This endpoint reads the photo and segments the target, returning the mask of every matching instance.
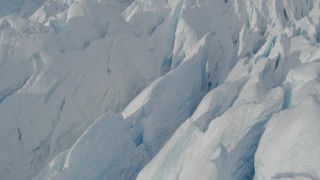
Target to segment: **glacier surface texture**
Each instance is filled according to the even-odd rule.
[[[320,0],[0,0],[0,180],[7,180],[155,180],[267,180],[271,179],[320,180]]]

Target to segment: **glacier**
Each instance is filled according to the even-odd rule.
[[[20,180],[29,179],[39,180],[48,179],[126,179],[152,180],[189,179],[243,180],[288,179],[320,179],[320,113],[320,48],[320,0],[291,1],[277,0],[250,0],[246,1],[228,0],[19,0],[2,0],[0,7],[0,179]]]

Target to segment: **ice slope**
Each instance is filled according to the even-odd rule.
[[[14,14],[27,18],[31,16],[37,11],[41,11],[41,16],[46,17],[54,16],[68,8],[75,0],[1,0],[0,5],[0,18],[7,15]],[[102,3],[106,3],[110,5],[114,8],[119,10],[122,11],[130,5],[133,1],[134,0],[93,0],[93,1]]]
[[[318,0],[311,1],[253,0],[247,1],[225,0],[138,0],[134,1],[56,0],[39,1],[40,6],[30,9],[23,7],[33,13],[24,15],[15,9],[17,4],[5,3],[14,10],[6,11],[0,21],[0,115],[1,119],[0,134],[0,179],[92,179],[200,179],[319,179],[319,112],[319,28],[320,4]]]
[[[251,1],[247,4],[237,1],[224,1],[233,8],[231,13],[233,29],[238,29],[239,34],[235,41],[236,56],[237,62],[230,72],[218,74],[219,70],[210,72],[218,75],[218,87],[209,92],[203,99],[193,115],[184,122],[159,152],[139,174],[138,179],[266,179],[319,179],[319,156],[320,144],[319,137],[318,90],[319,82],[318,45],[319,1],[289,1]],[[220,5],[216,2],[200,1],[207,4],[201,6],[198,1],[193,5],[185,8],[181,16],[189,14],[189,21],[196,24],[191,28],[187,26],[180,32],[191,31],[200,27],[199,21],[192,21],[199,14],[204,14],[207,7],[214,12],[222,11],[222,17],[229,12]],[[215,20],[216,27],[212,27],[214,33],[228,35],[228,31],[223,31],[222,18],[216,16],[209,19]],[[183,37],[183,44],[187,52],[187,39]],[[216,63],[226,63],[228,59],[224,58]],[[237,27],[237,20],[245,26]],[[196,34],[202,31],[195,30]],[[220,51],[226,50],[222,47]],[[180,51],[185,51],[182,47]],[[181,54],[178,49],[177,54]]]
[[[161,66],[164,56],[169,53],[166,49],[161,52],[153,52],[149,46],[167,47],[167,42],[147,42],[143,39],[138,37],[130,26],[124,19],[118,9],[118,5],[111,2],[98,2],[85,0],[77,1],[55,1],[47,0],[44,5],[28,18],[13,14],[0,18],[0,83],[0,114],[1,118],[0,137],[0,179],[29,179],[36,175],[55,156],[66,149],[70,148],[91,123],[105,112],[110,110],[120,112],[138,93],[155,79],[161,75]]]
[[[148,158],[144,152],[143,146],[137,148],[126,131],[126,127],[125,122],[121,114],[118,114],[109,112],[101,117],[91,125],[70,150],[64,161],[63,159],[55,159],[56,162],[65,162],[59,166],[51,166],[50,168],[60,169],[61,172],[57,171],[51,174],[45,171],[35,179],[112,179],[133,179],[132,175],[136,174],[136,169],[140,169],[144,165]]]
[[[0,8],[1,6],[0,13],[0,17],[4,16],[8,14],[10,14],[14,12],[17,12],[19,10],[19,6],[21,6],[22,1],[19,0],[15,1],[8,0],[6,1],[4,0],[0,2]]]
[[[115,126],[113,121],[102,127],[101,132],[96,128],[101,128],[101,121],[108,122],[110,118],[102,118],[91,125],[87,132],[83,134],[69,152],[65,163],[58,161],[58,164],[65,164],[62,169],[58,166],[49,167],[39,174],[35,179],[45,179],[49,177],[55,179],[133,179],[142,168],[160,149],[186,117],[193,112],[197,103],[202,98],[205,86],[200,85],[205,82],[205,57],[210,36],[206,36],[193,47],[194,55],[189,57],[181,66],[169,73],[157,79],[135,98],[125,109],[122,113],[123,119],[116,118],[119,126]],[[82,161],[80,157],[86,157],[90,154],[94,155],[87,160]],[[195,72],[185,79],[185,75],[190,71]],[[176,91],[176,83],[180,83],[179,91]],[[86,141],[90,141],[90,145],[81,143]],[[180,107],[178,111],[171,105]],[[112,140],[105,139],[109,136]],[[71,161],[77,161],[72,164]],[[103,164],[94,164],[97,163],[102,163],[103,160]],[[94,143],[91,139],[95,139]],[[56,163],[55,159],[52,163]],[[88,165],[84,165],[87,161]],[[103,132],[108,134],[101,134]]]
[[[319,165],[320,160],[318,154],[320,153],[319,126],[320,128],[319,119],[319,57],[315,58],[318,51],[318,46],[313,46],[307,47],[304,43],[303,38],[301,42],[292,40],[290,51],[298,53],[297,64],[293,66],[289,71],[284,82],[286,88],[287,94],[285,101],[286,105],[284,110],[274,116],[268,123],[265,131],[262,137],[257,151],[255,155],[255,168],[256,170],[255,179],[283,179],[287,178],[298,179],[319,179]],[[312,18],[317,18],[320,16],[316,16]]]
[[[130,131],[132,134],[133,140],[137,146],[144,145],[149,156],[153,157],[163,145],[168,140],[175,130],[186,118],[192,114],[204,94],[207,90],[207,80],[205,72],[205,66],[208,54],[208,50],[211,40],[211,35],[206,35],[192,48],[193,56],[187,56],[185,62],[180,66],[174,70],[168,73],[154,82],[141,93],[124,109],[123,114],[126,120],[130,125]]]

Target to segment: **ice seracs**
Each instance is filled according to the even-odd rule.
[[[137,37],[122,17],[119,11],[102,2],[84,1],[74,1],[83,5],[81,10],[76,7],[71,11],[85,11],[86,14],[75,13],[67,17],[69,7],[48,15],[48,19],[36,21],[38,16],[32,16],[28,19],[15,15],[6,16],[1,19],[1,60],[0,111],[2,123],[0,133],[1,142],[0,159],[1,164],[0,173],[1,179],[29,179],[36,175],[53,157],[66,149],[70,148],[91,123],[105,112],[109,110],[121,112],[126,105],[144,88],[153,80],[160,76],[161,67],[156,64],[161,64],[163,59],[158,58],[159,52],[154,53],[149,50],[149,45],[142,39]],[[57,5],[48,1],[44,7]],[[161,47],[167,45],[155,42]],[[49,8],[43,10],[49,12]]]
[[[292,1],[272,0],[268,1],[258,0],[243,1],[229,0],[147,0],[27,0],[25,1],[4,1],[0,3],[0,116],[0,179],[176,179],[319,179],[319,126],[319,45],[319,22],[320,13],[318,0]]]
[[[318,49],[313,22],[317,21],[318,15],[313,14],[318,8],[319,2],[308,1],[303,4],[296,2],[285,3],[281,1],[264,2],[260,1],[253,1],[254,5],[247,5],[246,9],[239,10],[240,20],[243,15],[248,24],[239,29],[239,37],[234,39],[238,57],[237,62],[225,79],[219,86],[207,94],[199,105],[193,116],[185,121],[160,151],[140,173],[137,179],[262,179],[300,178],[319,179],[317,169],[318,165],[316,158],[312,160],[313,155],[319,151],[319,143],[316,133],[319,126],[317,111],[318,81],[318,73],[314,73],[318,66],[314,55]],[[232,90],[226,89],[222,92],[218,90],[232,84],[237,85]],[[244,4],[231,1],[226,1],[234,5],[235,8]],[[304,20],[306,26],[300,26]],[[226,59],[220,62],[226,63]],[[302,87],[303,93],[299,92]]]

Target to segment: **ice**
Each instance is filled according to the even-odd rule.
[[[232,106],[245,82],[246,82],[247,78],[243,78],[235,82],[228,82],[214,89],[210,92],[206,94],[206,95],[200,103],[197,109],[191,117],[195,124],[199,128],[203,131],[205,132],[206,131],[211,120],[219,116],[225,112],[226,110]]]
[[[62,171],[63,167],[64,167],[65,161],[69,151],[69,149],[66,150],[61,152],[49,163],[47,167],[46,167],[34,178],[32,179],[38,180],[47,179],[56,171]]]
[[[213,120],[204,134],[193,125],[188,125],[190,121],[185,122],[176,132],[154,159],[142,170],[137,179],[172,179],[178,177],[182,179],[192,179],[196,178],[207,179],[232,179],[236,177],[240,179],[247,179],[253,176],[253,157],[265,124],[273,114],[282,109],[283,93],[281,88],[274,89],[265,97],[266,101],[261,104],[251,103],[237,99],[236,104],[231,107],[222,115],[216,118],[212,115]],[[174,158],[170,158],[173,152],[177,152]],[[199,138],[189,139],[191,135]],[[243,90],[241,92],[245,93],[247,91]],[[185,142],[186,137],[189,141]],[[185,130],[185,127],[190,130]]]
[[[319,139],[317,138],[319,135],[318,109],[319,107],[318,96],[309,92],[298,95],[304,98],[299,100],[300,105],[296,105],[278,114],[272,118],[268,124],[260,142],[255,158],[255,168],[256,170],[255,179],[268,179],[272,178],[276,179],[285,178],[298,178],[319,179],[319,173],[318,169],[319,165],[319,156],[316,155],[319,153]],[[318,89],[319,85],[319,82],[314,82],[304,87]]]
[[[0,179],[142,179],[218,179],[319,179],[319,117],[320,93],[319,78],[320,66],[319,29],[320,0],[291,1],[273,0],[268,1],[258,0],[243,1],[231,0],[220,1],[212,0],[33,0],[15,1],[1,0],[0,8]]]
[[[144,40],[137,37],[122,17],[118,9],[112,9],[109,4],[103,4],[91,1],[81,1],[85,6],[87,16],[79,16],[66,19],[66,16],[60,15],[68,11],[68,7],[55,15],[52,15],[49,21],[62,26],[48,26],[46,20],[37,22],[15,15],[6,16],[0,20],[1,33],[0,64],[0,77],[1,83],[0,87],[1,101],[0,108],[1,120],[0,141],[1,145],[0,156],[0,179],[29,179],[34,176],[60,152],[71,147],[88,126],[106,111],[111,110],[121,112],[128,103],[153,80],[160,76],[162,58],[157,57],[158,53],[149,52],[149,45]],[[45,4],[48,10],[50,5],[49,1]],[[152,42],[160,46],[166,46],[157,42]],[[51,3],[54,8],[57,4]]]
[[[75,144],[69,151],[64,164],[61,169],[61,162],[65,160],[59,156],[64,156],[64,154],[60,155],[48,166],[56,170],[49,176],[47,176],[48,170],[40,174],[34,179],[115,179],[133,179],[135,174],[148,158],[145,154],[143,148],[136,148],[136,147],[129,136],[126,132],[126,127],[125,122],[120,114],[109,112],[100,118],[87,129]],[[55,163],[56,160],[59,163]]]
[[[134,99],[123,112],[125,119],[130,122],[134,141],[138,147],[141,143],[145,146],[149,156],[153,157],[157,152],[170,137],[178,126],[189,116],[192,114],[196,106],[206,90],[204,84],[206,80],[204,76],[205,70],[205,65],[210,39],[209,35],[202,39],[195,45],[194,50],[197,56],[188,57],[185,63],[181,64],[178,68],[152,83],[149,87]],[[175,107],[179,107],[179,109],[175,109]],[[187,72],[194,72],[192,74]]]
[[[194,114],[181,125],[160,151],[140,173],[137,179],[253,179],[260,179],[303,178],[318,179],[319,175],[316,169],[318,160],[311,160],[317,153],[319,145],[316,134],[319,123],[314,119],[317,115],[318,89],[318,66],[317,62],[309,63],[316,59],[311,52],[315,52],[312,38],[307,38],[299,34],[287,36],[274,34],[272,28],[277,29],[283,26],[281,21],[267,27],[271,33],[263,44],[253,52],[254,45],[262,39],[258,36],[251,39],[246,38],[244,31],[249,31],[243,26],[239,34],[240,42],[237,55],[241,57],[249,52],[248,56],[238,61],[229,74],[226,81],[208,93],[202,100]],[[254,21],[254,13],[249,13],[249,27],[254,27],[258,21]],[[272,11],[282,6],[278,0],[275,6],[271,5]],[[290,4],[290,6],[305,8],[305,5]],[[292,12],[293,16],[299,16],[290,10],[286,9],[287,15]],[[248,44],[254,44],[247,49],[243,48]],[[228,88],[233,85],[239,84],[237,88]],[[308,11],[299,9],[304,15]],[[307,31],[311,33],[310,37],[314,36],[314,31]],[[293,114],[285,117],[281,114]],[[290,58],[286,58],[282,54],[286,54]],[[303,123],[302,116],[307,119]],[[249,8],[249,12],[256,11]],[[220,113],[215,114],[217,108]],[[243,87],[239,82],[244,83]],[[221,111],[218,105],[222,106]],[[313,124],[313,128],[308,126]]]
[[[0,2],[0,17],[2,17],[9,14],[18,12],[23,2],[20,0],[4,0]]]
[[[194,110],[197,99],[201,99],[203,95],[203,90],[201,84],[204,80],[205,64],[208,44],[210,40],[209,34],[196,44],[194,48],[195,55],[188,57],[188,59],[176,69],[155,81],[134,99],[123,112],[124,118],[118,115],[108,114],[98,120],[88,128],[71,149],[66,159],[63,171],[57,168],[54,172],[50,166],[41,172],[38,178],[44,177],[49,177],[52,179],[82,179],[90,178],[97,179],[105,178],[110,179],[130,179],[135,178],[144,165],[150,160],[170,137],[174,131],[181,123],[185,118],[185,112],[189,112],[186,115],[191,114]],[[196,74],[190,74],[188,78],[184,79],[186,74],[191,71],[196,72],[195,68],[200,71]],[[87,160],[89,166],[83,165],[86,163],[79,157],[92,157]],[[175,91],[176,83],[180,83],[181,87],[180,91]],[[174,112],[176,106],[179,106],[181,113]],[[97,142],[93,144],[92,139],[94,135]],[[102,140],[106,140],[104,144],[99,144]],[[93,157],[89,154],[97,154],[97,157]],[[109,125],[101,125],[102,121]],[[98,163],[92,165],[92,160]],[[189,100],[190,95],[195,98]],[[105,138],[110,136],[110,140]],[[89,146],[89,150],[84,150]],[[98,152],[92,152],[93,149]],[[100,134],[104,132],[107,134]],[[49,176],[48,171],[51,173]]]
[[[281,112],[272,118],[268,124],[260,142],[259,147],[255,156],[255,167],[257,172],[254,179],[271,178],[279,179],[282,178],[301,178],[318,179],[319,175],[318,171],[319,163],[317,154],[319,150],[318,144],[319,142],[317,136],[319,126],[318,117],[319,99],[318,100],[319,82],[318,73],[318,63],[316,62],[310,63],[302,64],[290,70],[286,79],[291,88],[290,95],[286,98],[290,98],[290,106],[287,106],[286,110]],[[308,69],[308,73],[304,72]],[[282,131],[285,127],[286,131]]]

